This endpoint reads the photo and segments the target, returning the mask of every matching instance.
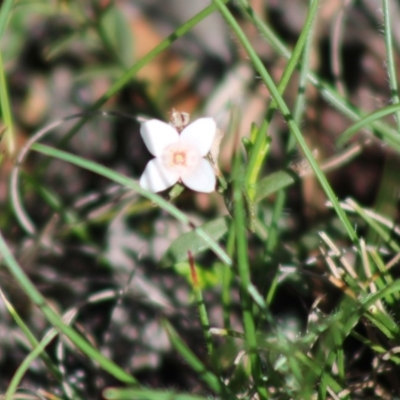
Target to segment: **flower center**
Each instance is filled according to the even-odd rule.
[[[166,168],[170,170],[174,170],[176,172],[180,175],[189,174],[196,168],[201,158],[200,155],[196,149],[182,142],[178,142],[166,147],[161,157],[163,163]]]
[[[179,151],[173,153],[173,164],[176,165],[186,165],[186,153],[184,152],[179,152]]]

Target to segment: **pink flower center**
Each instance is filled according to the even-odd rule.
[[[180,152],[178,151],[173,153],[173,164],[176,165],[186,165],[186,153],[184,152]]]
[[[161,158],[164,165],[167,169],[176,171],[180,176],[184,175],[189,174],[198,166],[201,157],[197,150],[189,145],[181,142],[177,142],[165,148]]]

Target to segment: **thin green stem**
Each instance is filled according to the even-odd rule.
[[[200,285],[193,256],[189,250],[188,255],[190,268],[191,272],[192,284],[193,290],[197,305],[199,313],[200,320],[202,327],[206,343],[208,354],[212,357],[214,353],[213,343],[210,331],[210,325],[208,315]]]
[[[231,289],[233,274],[231,266],[224,264],[223,268],[222,277],[222,296],[223,314],[224,328],[229,329],[231,328],[230,316],[231,314],[231,305],[232,301],[231,296]],[[233,260],[235,248],[235,231],[234,224],[230,224],[230,227],[228,232],[227,247],[227,253]]]
[[[7,150],[10,155],[14,154],[15,148],[14,132],[13,125],[13,121],[8,92],[8,87],[5,75],[3,60],[1,50],[0,52],[0,108],[2,111],[2,115],[5,126],[5,138]]]
[[[260,362],[257,350],[257,342],[254,317],[252,307],[253,306],[249,291],[251,287],[250,270],[248,256],[248,247],[246,235],[246,225],[244,205],[244,201],[242,195],[242,183],[237,177],[234,181],[234,224],[235,228],[237,249],[238,271],[241,287],[241,300],[243,320],[247,348],[250,357],[252,374],[255,382],[257,391],[260,399],[269,399],[268,393],[262,379]],[[236,156],[234,168],[234,176],[239,176],[240,164],[240,155],[239,152]]]
[[[312,0],[308,19],[311,19],[310,24],[307,24],[306,38],[302,58],[298,89],[298,95],[296,99],[293,116],[294,120],[297,125],[300,125],[304,109],[307,79],[309,72],[309,64],[310,56],[313,40],[313,25],[320,0]],[[269,229],[269,233],[266,244],[266,256],[268,260],[271,257],[272,253],[278,242],[278,226],[282,211],[286,201],[286,190],[280,190],[277,195],[274,205],[271,222]],[[285,165],[287,167],[290,161],[292,152],[295,148],[296,142],[294,135],[290,135],[287,143]],[[305,29],[301,32],[304,33]]]
[[[8,88],[4,68],[3,60],[1,50],[0,52],[0,108],[2,111],[2,115],[5,126],[5,137],[7,150],[10,155],[14,154],[15,148],[15,143],[13,125],[13,121],[8,92]],[[0,7],[0,42],[2,38],[6,28],[7,23],[11,13],[13,2],[12,0],[5,0]]]
[[[400,101],[398,93],[398,87],[396,69],[393,52],[393,48],[392,31],[390,15],[389,2],[388,0],[383,0],[384,29],[384,33],[385,41],[387,56],[387,64],[389,80],[391,92],[392,100],[393,104],[398,104]],[[398,132],[400,135],[400,113],[399,110],[396,114],[396,119]]]
[[[183,358],[186,362],[194,371],[198,373],[202,380],[215,392],[220,395],[226,393],[226,388],[224,384],[219,380],[219,378],[210,371],[207,370],[203,364],[191,350],[187,346],[179,336],[175,330],[172,326],[167,320],[163,320],[162,323],[164,327],[173,346]]]

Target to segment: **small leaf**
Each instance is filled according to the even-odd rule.
[[[172,187],[168,194],[170,202],[171,201],[175,199],[181,195],[185,188],[184,186],[178,183]]]
[[[251,142],[249,138],[245,137],[243,137],[242,140],[242,144],[244,145],[246,152],[248,158],[249,158],[251,151],[253,147],[253,143]]]
[[[194,255],[209,248],[209,246],[195,231],[191,231],[182,235],[172,243],[164,255],[161,260],[161,264],[165,266],[170,266],[181,261],[187,261],[188,257],[188,251],[191,251],[193,255]],[[230,217],[226,216],[212,221],[205,224],[201,227],[204,232],[208,234],[210,238],[216,241],[220,240],[226,233],[228,229]]]
[[[282,170],[271,174],[259,181],[259,182],[256,186],[256,191],[255,202],[259,202],[266,197],[282,189],[295,183],[296,181],[296,174],[290,171]]]
[[[121,10],[113,6],[108,8],[106,12],[102,15],[101,22],[101,27],[104,31],[107,40],[109,45],[112,49],[119,60],[123,62],[124,67],[130,67],[134,61],[134,45],[130,27],[126,15]]]

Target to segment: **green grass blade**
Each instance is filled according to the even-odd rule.
[[[212,339],[210,332],[210,325],[207,311],[203,297],[195,264],[193,256],[191,252],[188,253],[191,274],[191,278],[193,290],[198,309],[201,324],[207,348],[208,353],[212,358],[214,350]]]
[[[373,125],[374,122],[390,114],[399,112],[400,108],[399,103],[394,105],[388,106],[380,109],[362,118],[356,123],[351,126],[343,132],[337,141],[337,146],[342,146],[346,143],[361,129],[370,125]]]
[[[55,329],[52,329],[43,339],[40,343],[39,342],[18,367],[13,376],[7,389],[4,400],[11,400],[15,398],[14,396],[23,377],[30,367],[32,362],[39,356],[43,356],[45,349],[51,342],[58,333]],[[56,377],[61,381],[61,376],[59,372],[54,365],[51,370],[53,374],[56,373]]]
[[[112,170],[92,161],[83,158],[51,147],[40,144],[33,144],[32,149],[43,154],[60,159],[80,167],[98,174],[135,191],[136,192],[152,201],[169,213],[184,224],[193,227],[193,225],[187,216],[173,205],[156,194],[147,191],[141,188],[137,181],[122,175]],[[193,229],[199,237],[204,240],[221,260],[221,261],[231,265],[231,259],[221,247],[205,232],[200,228],[197,227]]]
[[[7,151],[11,156],[15,150],[15,141],[14,136],[13,121],[8,92],[8,86],[6,80],[3,61],[2,54],[0,50],[0,108],[5,126],[5,138]]]
[[[386,49],[387,59],[387,65],[392,99],[392,103],[395,105],[399,104],[400,102],[398,91],[397,74],[393,51],[393,45],[392,32],[391,19],[389,5],[389,0],[383,0],[384,29],[384,33]],[[400,111],[396,112],[396,116],[397,128],[400,136]]]
[[[84,353],[90,358],[98,362],[101,367],[121,382],[135,384],[137,379],[124,371],[112,361],[101,354],[94,348],[80,335],[73,329],[65,324],[57,313],[48,305],[43,297],[32,283],[18,264],[8,247],[1,233],[0,234],[0,254],[2,254],[4,263],[26,294],[35,305],[39,307],[48,320],[54,327],[59,329],[63,333]]]
[[[224,328],[229,329],[231,328],[231,323],[230,318],[232,310],[232,299],[231,292],[234,274],[230,266],[224,263],[223,267],[222,280],[222,289],[221,298],[223,310],[223,314]],[[234,224],[230,223],[230,226],[228,231],[228,235],[226,249],[227,247],[227,252],[232,259],[234,257],[235,247],[235,233]]]
[[[236,238],[238,267],[238,274],[240,278],[241,291],[240,291],[243,320],[247,349],[251,363],[251,372],[256,385],[256,389],[260,399],[269,399],[268,393],[263,384],[260,361],[257,350],[257,342],[254,317],[252,308],[253,306],[249,291],[251,288],[250,270],[248,256],[248,248],[246,234],[247,233],[246,226],[245,208],[242,192],[242,182],[237,178],[233,180],[234,185],[233,189],[234,205],[234,222]],[[234,176],[239,176],[240,162],[240,155],[237,153],[234,169]]]
[[[79,239],[88,243],[92,241],[90,233],[88,228],[85,223],[80,223],[79,217],[74,209],[69,209],[64,205],[62,200],[59,195],[36,180],[27,174],[22,174],[26,182],[28,187],[32,187],[39,195],[47,206],[51,209],[56,213],[61,216],[65,223],[69,225],[72,233]]]
[[[0,108],[2,112],[2,116],[6,127],[5,134],[6,146],[9,154],[13,154],[15,150],[15,142],[13,132],[13,122],[10,104],[7,87],[8,87],[5,75],[3,60],[1,50],[0,53]],[[2,40],[11,11],[13,0],[6,0],[1,3],[0,9],[0,42]]]
[[[212,390],[219,395],[226,394],[226,388],[217,376],[207,369],[203,364],[196,356],[187,346],[178,335],[176,331],[168,321],[163,320],[163,325],[173,346],[185,361],[199,376],[209,387]]]
[[[387,285],[393,284],[393,278],[389,271],[389,269],[380,256],[377,251],[371,249],[368,253],[373,261],[380,276],[375,280],[375,281],[379,287],[379,290],[383,290]],[[400,293],[396,293],[392,296],[385,297],[385,301],[388,305],[393,306],[400,300]]]
[[[31,345],[33,349],[37,350],[40,345],[44,350],[46,346],[43,347],[36,338],[20,316],[19,316],[17,312],[12,305],[7,299],[0,289],[0,294],[10,314],[25,336]],[[45,351],[40,351],[39,353],[42,360],[44,362],[48,369],[57,380],[61,381],[61,375],[49,356]]]
[[[103,395],[106,400],[162,400],[209,400],[210,396],[205,397],[196,395],[179,393],[172,391],[146,389],[122,388],[109,388],[103,391]]]
[[[385,227],[383,227],[375,220],[368,215],[363,208],[359,205],[352,199],[347,199],[347,203],[369,226],[372,229],[378,234],[382,241],[388,245],[396,253],[400,252],[400,246],[393,238],[390,230]]]

